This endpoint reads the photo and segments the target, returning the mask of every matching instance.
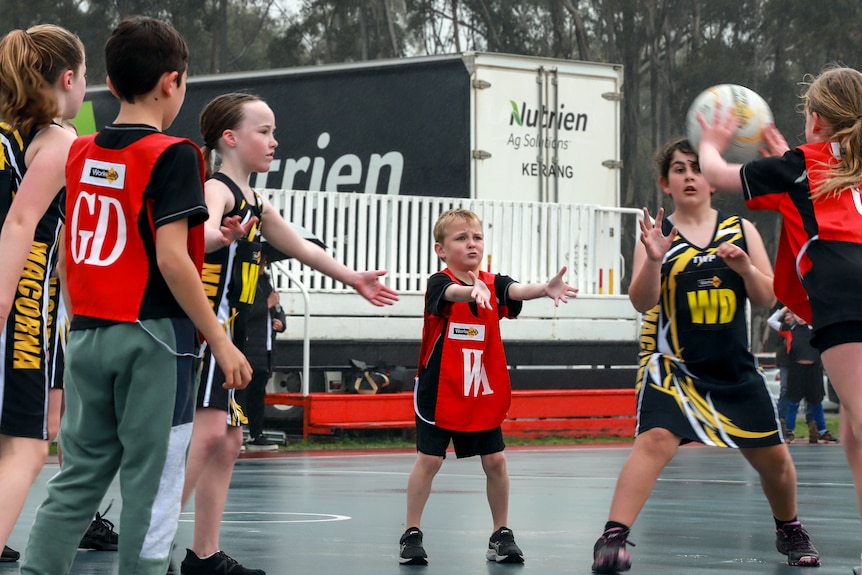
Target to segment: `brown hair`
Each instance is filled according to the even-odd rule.
[[[137,16],[122,20],[112,32],[105,45],[106,70],[114,90],[120,99],[129,103],[134,103],[136,98],[151,91],[163,75],[175,71],[179,73],[178,83],[182,81],[182,76],[187,70],[189,56],[188,47],[184,39],[169,23],[153,18]]]
[[[205,106],[200,115],[200,132],[204,144],[202,148],[207,177],[212,175],[214,162],[213,151],[217,151],[218,144],[225,130],[234,130],[238,128],[245,117],[243,108],[245,104],[262,101],[259,97],[247,93],[233,92],[216,97]]]
[[[822,119],[830,124],[833,130],[830,140],[838,143],[840,147],[841,157],[837,163],[828,168],[824,167],[827,172],[821,184],[810,195],[815,199],[839,193],[843,190],[859,186],[862,181],[862,73],[854,69],[830,64],[817,78],[812,81],[802,96],[805,114],[816,112]]]
[[[66,70],[71,70],[77,75],[85,59],[84,46],[77,36],[65,29],[55,25],[46,24],[32,27],[27,30],[13,30],[0,39],[0,114],[5,122],[25,133],[36,127],[44,126],[52,121],[59,112],[59,105],[54,90],[54,85]]]
[[[658,177],[667,179],[669,174],[670,166],[675,152],[678,151],[684,154],[698,155],[687,138],[681,137],[667,143],[657,150],[653,158],[655,170]]]
[[[446,231],[449,225],[456,221],[475,222],[481,227],[482,223],[477,214],[469,210],[458,208],[444,211],[438,218],[434,226],[433,233],[435,242],[442,244],[445,237]]]

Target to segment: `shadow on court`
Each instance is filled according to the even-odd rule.
[[[517,573],[551,574],[590,574],[593,543],[602,530],[618,472],[630,449],[626,447],[514,448],[507,450],[511,480],[510,525],[526,557],[525,565],[497,565],[486,562],[484,556],[492,526],[484,491],[484,478],[478,458],[457,461],[450,455],[437,478],[422,521],[429,567],[404,567],[397,564],[398,540],[403,530],[406,480],[415,456],[413,452],[315,455],[304,454],[239,460],[235,469],[221,535],[222,549],[246,566],[265,569],[268,575],[366,575],[396,574],[497,575]],[[684,448],[664,472],[631,534],[634,575],[783,574],[849,575],[862,549],[862,539],[850,475],[840,445],[791,445],[798,472],[800,516],[824,559],[821,569],[789,567],[775,550],[772,518],[756,476],[738,452],[693,446]],[[8,544],[23,552],[35,509],[44,497],[44,483],[58,470],[55,463],[43,469]],[[116,573],[116,552],[79,552],[72,574],[100,575]],[[192,538],[192,513],[190,509],[182,514],[174,560],[178,563]],[[108,518],[115,522],[121,537],[119,484],[115,481],[106,498],[116,498]],[[0,563],[0,574],[18,573],[17,564]]]

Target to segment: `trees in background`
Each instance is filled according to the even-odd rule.
[[[44,22],[56,22],[76,32],[87,46],[90,83],[102,83],[104,76],[103,45],[114,24],[126,15],[145,14],[170,20],[184,35],[190,44],[192,75],[470,51],[487,51],[617,63],[625,65],[622,195],[624,205],[657,207],[659,200],[649,159],[655,146],[681,132],[687,106],[700,91],[716,83],[740,83],[760,92],[774,108],[776,123],[792,144],[800,141],[803,125],[795,109],[804,74],[815,74],[827,63],[835,61],[862,68],[862,4],[855,0],[835,0],[826,4],[804,0],[509,0],[0,0],[4,20],[0,32]]]
[[[625,206],[657,208],[663,199],[655,183],[651,162],[652,150],[671,137],[683,133],[683,122],[688,105],[701,90],[718,83],[740,83],[755,89],[772,105],[776,124],[792,145],[802,141],[803,123],[796,109],[805,74],[816,74],[826,63],[835,62],[862,69],[862,4],[857,0],[814,2],[807,0],[458,0],[0,0],[1,32],[45,22],[55,22],[76,32],[87,46],[90,84],[101,84],[105,75],[102,47],[111,29],[122,17],[141,13],[171,21],[188,40],[191,52],[190,75],[472,51],[487,51],[624,64],[622,201]],[[777,242],[777,217],[749,212],[751,219],[761,228],[769,249]],[[719,197],[718,206],[743,211],[740,197]]]

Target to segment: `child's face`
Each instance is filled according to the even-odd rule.
[[[275,150],[278,144],[274,136],[275,126],[275,119],[274,114],[268,105],[260,100],[243,104],[244,117],[241,124],[234,132],[237,150],[244,163],[251,172],[267,172],[273,160]]]
[[[484,253],[484,236],[480,222],[458,219],[449,224],[446,228],[445,235],[442,243],[435,243],[435,251],[451,270],[475,271],[481,266]]]
[[[685,201],[690,198],[701,199],[709,199],[714,189],[705,178],[700,169],[697,156],[693,154],[686,154],[679,150],[675,150],[672,157],[667,177],[660,180],[664,192],[672,198],[675,204],[681,201]]]

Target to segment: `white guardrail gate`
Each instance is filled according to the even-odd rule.
[[[637,315],[621,290],[626,254],[622,253],[624,235],[630,237],[625,249],[630,251],[638,233],[637,218],[642,216],[641,210],[590,205],[361,194],[357,193],[261,190],[285,219],[306,229],[327,246],[328,252],[351,269],[388,269],[383,281],[402,295],[396,305],[379,308],[369,305],[350,288],[290,258],[275,265],[274,285],[281,295],[287,315],[314,317],[307,330],[298,327],[302,322],[288,322],[288,331],[279,337],[302,339],[306,330],[311,339],[420,339],[424,291],[427,278],[442,267],[433,249],[433,227],[440,212],[457,207],[473,210],[482,219],[485,236],[485,270],[506,274],[523,283],[548,281],[564,264],[568,269],[566,280],[580,290],[578,298],[556,309],[551,301],[526,303],[518,322],[503,322],[504,336],[518,339],[629,340],[636,337]],[[361,330],[351,321],[360,318],[385,320],[376,329],[363,322]],[[298,282],[307,289],[308,303],[304,298]]]

